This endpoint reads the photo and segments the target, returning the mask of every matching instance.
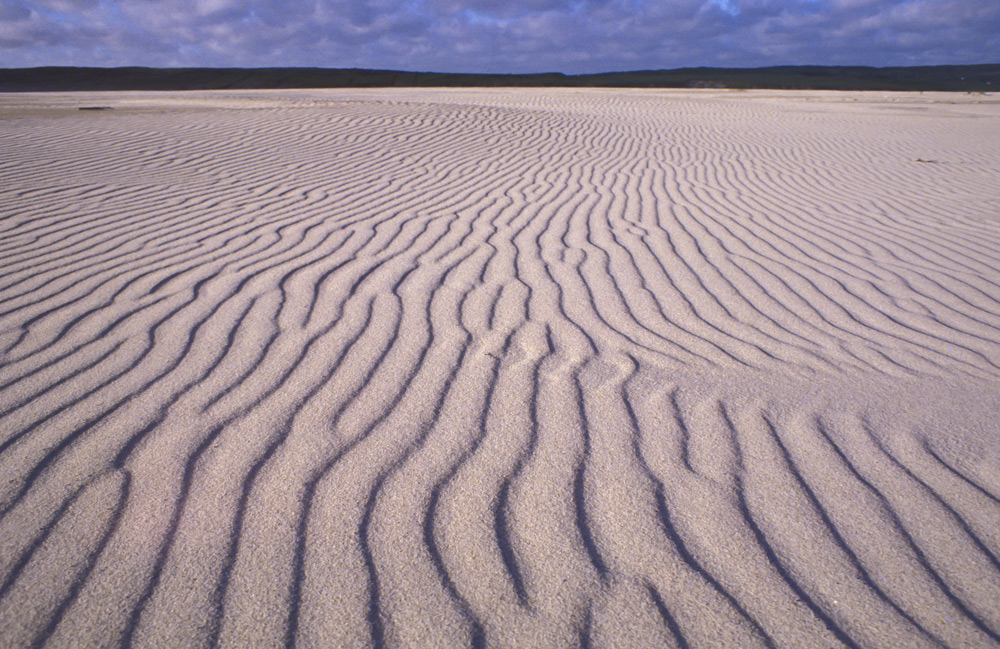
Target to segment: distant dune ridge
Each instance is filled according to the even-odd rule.
[[[25,94],[0,95],[0,646],[12,647],[1000,647],[1000,100],[991,95],[675,90],[382,89],[244,92]]]
[[[0,92],[84,91],[107,90],[193,90],[390,87],[555,87],[744,88],[839,90],[942,91],[989,92],[1000,90],[1000,63],[989,64],[892,67],[838,66],[780,66],[757,68],[714,68],[706,67],[579,74],[546,73],[528,74],[443,73],[390,70],[303,68],[165,68],[119,67],[115,68],[71,67],[0,68]]]

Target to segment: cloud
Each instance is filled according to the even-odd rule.
[[[253,4],[234,0],[5,0],[0,6],[0,62],[9,67],[44,65],[256,66],[310,66],[482,72],[562,71],[572,73],[710,65],[743,67],[786,64],[890,65],[1000,62],[1000,3],[995,0],[503,0],[261,0]]]

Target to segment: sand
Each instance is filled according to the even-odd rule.
[[[3,647],[1000,647],[1000,97],[947,94],[613,90],[386,90],[1,95],[0,110],[0,642]]]

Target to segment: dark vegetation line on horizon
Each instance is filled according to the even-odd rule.
[[[693,88],[936,91],[986,92],[1000,90],[1000,64],[901,67],[785,66],[757,68],[693,68],[570,75],[559,73],[518,74],[488,74],[413,72],[382,70],[305,68],[160,68],[126,67],[113,68],[69,67],[0,68],[0,92],[76,91],[99,90],[183,90],[401,87],[608,87],[631,88]]]

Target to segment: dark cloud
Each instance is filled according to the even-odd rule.
[[[27,20],[31,17],[31,11],[21,3],[14,2],[8,3],[0,3],[0,27]]]
[[[1000,2],[996,0],[451,0],[262,0],[253,4],[239,0],[0,0],[0,65],[12,67],[39,65],[263,66],[359,67],[419,70],[507,72],[561,71],[571,73],[708,65],[749,66],[787,64],[894,65],[1000,62]]]

